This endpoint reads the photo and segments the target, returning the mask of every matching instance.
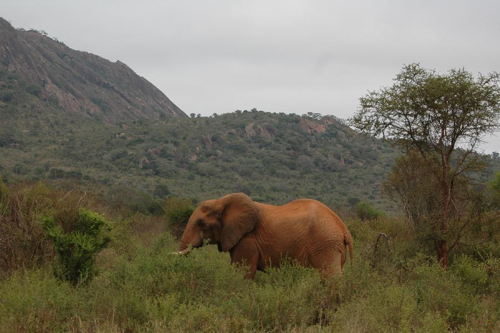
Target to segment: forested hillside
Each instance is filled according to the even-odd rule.
[[[333,116],[324,117],[311,113],[300,116],[262,112],[255,109],[208,117],[176,118],[164,118],[155,121],[144,119],[110,125],[82,115],[69,113],[52,102],[30,93],[30,85],[12,73],[3,70],[0,74],[3,85],[0,89],[2,96],[0,138],[0,171],[8,182],[23,180],[44,180],[68,186],[77,182],[82,186],[106,194],[144,192],[159,199],[172,195],[200,200],[238,191],[245,192],[257,200],[280,204],[301,197],[317,198],[333,207],[347,206],[360,200],[367,200],[383,208],[388,202],[379,195],[382,182],[399,152],[389,144],[359,135]],[[491,179],[497,164],[494,158],[490,158],[491,167],[481,176],[484,180]]]
[[[159,197],[170,194],[199,199],[218,196],[228,192],[243,191],[259,200],[282,203],[298,197],[319,198],[332,205],[344,205],[350,197],[377,200],[381,182],[397,153],[390,145],[358,135],[333,117],[319,117],[277,114],[254,111],[241,111],[214,117],[202,117],[187,119],[165,119],[158,121],[143,120],[110,125],[106,125],[78,115],[68,114],[18,87],[12,99],[2,107],[1,148],[0,164],[5,178],[8,182],[22,179],[77,180],[90,187],[97,183],[106,187],[123,187],[136,188]]]

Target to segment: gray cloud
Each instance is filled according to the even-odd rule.
[[[256,107],[265,111],[303,113],[310,111],[346,118],[352,116],[358,106],[358,99],[368,91],[389,85],[404,64],[419,62],[422,66],[444,72],[452,68],[463,68],[474,73],[499,71],[500,47],[496,41],[500,25],[500,1],[429,1],[319,1],[294,0],[254,1],[217,0],[207,1],[124,1],[4,0],[1,14],[16,27],[41,29],[76,49],[91,52],[113,61],[121,60],[158,87],[188,114],[193,112],[206,115]],[[500,150],[500,138],[490,137],[485,147],[487,151]]]

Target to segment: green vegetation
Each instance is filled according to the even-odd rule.
[[[13,101],[0,106],[0,171],[7,182],[49,180],[61,188],[70,190],[76,183],[84,189],[101,192],[110,204],[121,202],[127,205],[137,202],[143,207],[142,214],[159,210],[154,201],[170,196],[200,200],[215,198],[233,192],[243,192],[252,196],[258,201],[276,204],[282,204],[301,197],[315,198],[338,210],[352,205],[349,198],[370,202],[377,209],[395,212],[395,205],[381,195],[381,185],[398,153],[390,144],[362,136],[351,130],[334,117],[321,117],[317,114],[293,115],[267,113],[253,109],[210,117],[181,118],[164,118],[158,121],[140,120],[113,125],[105,124],[91,114],[87,117],[65,111],[42,97],[27,92],[20,78],[9,72],[0,72],[1,77],[14,92]],[[500,159],[488,158],[489,169],[476,175],[480,182],[486,182],[500,167]]]
[[[489,181],[488,187],[491,192],[493,196],[495,201],[498,203],[500,203],[500,172],[497,172],[493,180],[492,179],[490,183]],[[1,189],[0,192],[1,194]]]
[[[196,207],[193,205],[193,201],[188,199],[183,199],[175,197],[167,197],[164,205],[165,217],[169,222],[170,229],[172,234],[178,238],[181,236],[186,226],[190,216],[194,211]]]
[[[355,210],[357,217],[363,221],[368,220],[372,220],[380,218],[384,216],[383,212],[376,209],[370,204],[368,202],[362,201],[356,204]]]
[[[64,111],[57,97],[7,71],[0,69],[0,171],[6,183],[0,182],[0,331],[94,331],[129,332],[174,331],[225,331],[444,332],[492,332],[500,328],[500,182],[498,153],[483,157],[456,145],[464,131],[453,132],[455,119],[488,119],[489,108],[476,118],[473,111],[487,104],[480,97],[483,90],[465,71],[455,71],[446,77],[412,66],[399,77],[401,85],[369,95],[362,101],[365,112],[394,110],[384,104],[388,93],[395,104],[419,119],[419,112],[431,112],[423,119],[446,119],[441,132],[435,122],[421,123],[418,141],[413,142],[399,132],[388,133],[406,148],[403,156],[388,143],[360,135],[335,118],[309,112],[303,116],[267,113],[255,109],[208,117],[192,114],[190,118],[174,119],[163,116],[159,121],[139,120],[112,125],[103,123],[103,118],[86,109],[87,117]],[[355,241],[355,259],[342,276],[323,282],[316,271],[287,262],[282,268],[257,274],[255,281],[244,280],[245,268],[230,264],[229,255],[209,246],[194,250],[186,257],[170,255],[179,248],[178,239],[197,201],[221,196],[231,192],[244,192],[255,200],[278,205],[301,197],[316,198],[334,209],[345,221]],[[448,110],[445,103],[465,91],[462,102],[478,93],[478,103]],[[443,137],[438,150],[424,135],[451,131],[459,136]],[[473,146],[494,121],[465,136]],[[443,256],[438,251],[443,240],[450,244],[446,270],[441,267]],[[360,117],[365,131],[382,124],[398,124]],[[95,100],[105,112],[113,112],[105,100]],[[406,81],[413,72],[421,86]],[[486,97],[496,96],[494,88]],[[375,135],[386,128],[376,128]]]
[[[55,267],[55,276],[62,280],[68,281],[75,286],[82,283],[88,283],[97,273],[95,262],[96,255],[108,245],[110,238],[104,233],[109,232],[109,227],[103,217],[91,211],[81,208],[76,217],[76,221],[62,221],[62,225],[56,224],[54,217],[44,217],[42,224],[48,238],[53,241],[57,255],[57,264]]]
[[[389,144],[358,135],[333,117],[322,118],[315,114],[303,116],[267,113],[253,109],[213,117],[175,118],[164,118],[158,121],[144,120],[125,122],[115,125],[105,124],[90,113],[87,117],[66,111],[42,94],[33,94],[33,89],[11,72],[0,72],[0,81],[7,83],[0,88],[14,92],[10,103],[0,104],[0,171],[7,182],[47,180],[64,188],[75,182],[89,189],[99,187],[114,197],[118,196],[123,188],[134,190],[162,200],[168,195],[204,200],[239,191],[252,195],[259,201],[282,204],[299,197],[317,198],[334,207],[347,206],[347,198],[354,197],[369,201],[379,208],[388,208],[389,202],[379,196],[381,183],[397,153]]]
[[[282,268],[257,273],[255,281],[244,280],[245,268],[231,265],[228,253],[219,253],[216,247],[208,245],[193,251],[187,257],[171,255],[178,247],[178,243],[172,235],[169,222],[162,216],[148,216],[118,207],[106,207],[82,192],[63,192],[38,185],[8,186],[6,201],[9,213],[0,215],[0,225],[16,224],[12,216],[31,216],[34,228],[42,228],[41,217],[51,211],[55,221],[69,221],[70,216],[85,216],[75,221],[102,221],[103,217],[113,222],[112,239],[107,248],[97,254],[96,263],[99,273],[91,280],[75,289],[72,282],[61,281],[52,274],[53,268],[59,264],[51,242],[41,241],[45,237],[28,239],[34,230],[22,229],[24,243],[14,251],[0,251],[4,255],[9,254],[23,257],[22,265],[4,266],[0,278],[0,315],[3,332],[28,331],[132,331],[136,332],[165,331],[187,332],[202,331],[333,331],[393,332],[410,331],[441,332],[448,330],[468,332],[493,332],[500,324],[500,253],[499,220],[470,231],[450,258],[450,269],[444,270],[404,222],[386,217],[366,221],[354,220],[346,221],[355,241],[355,256],[352,266],[347,265],[344,276],[322,282],[317,271],[287,262]],[[167,213],[176,216],[192,205],[191,201],[170,198],[164,206]],[[96,207],[103,215],[90,214],[81,207]],[[38,250],[43,256],[32,256],[32,242],[40,245]],[[1,234],[12,237],[19,229],[4,229]],[[380,232],[384,232],[388,239],[379,239]],[[77,222],[75,229],[83,225]]]
[[[393,86],[370,93],[360,99],[361,107],[354,117],[352,122],[360,131],[390,139],[401,148],[406,155],[395,165],[388,187],[391,194],[405,209],[409,220],[421,231],[424,226],[427,237],[431,238],[438,257],[443,267],[447,267],[449,253],[461,239],[462,233],[469,224],[480,223],[484,213],[482,193],[477,188],[476,178],[473,173],[481,171],[486,165],[475,151],[484,136],[500,128],[500,74],[479,75],[477,79],[471,74],[462,69],[449,71],[445,76],[422,68],[417,63],[404,67],[400,74],[396,76]],[[412,181],[416,186],[407,186]]]

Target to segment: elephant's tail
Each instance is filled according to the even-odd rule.
[[[344,239],[345,243],[349,249],[350,263],[350,264],[352,268],[353,256],[353,242],[352,237],[348,229],[346,228],[344,236]]]

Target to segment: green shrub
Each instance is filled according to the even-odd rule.
[[[42,90],[42,87],[36,84],[30,83],[28,85],[27,83],[25,90],[29,93],[36,96],[39,96]]]
[[[410,288],[395,284],[383,285],[374,281],[372,285],[365,291],[363,297],[358,297],[351,302],[340,308],[337,313],[332,313],[331,316],[332,325],[335,332],[411,332],[413,327],[417,326],[418,312],[418,305]]]
[[[491,292],[496,298],[500,300],[500,258],[491,258],[486,261],[486,267],[488,275],[488,282],[489,292]],[[499,310],[500,308],[500,303],[499,305]]]
[[[374,220],[380,218],[384,216],[383,212],[380,211],[376,209],[370,204],[366,202],[362,201],[356,204],[356,213],[359,218],[364,221],[367,220]]]
[[[243,293],[239,299],[233,300],[235,308],[239,310],[243,315],[249,319],[249,329],[259,331],[288,331],[293,327],[299,328],[312,325],[321,320],[329,305],[331,298],[326,285],[321,284],[319,273],[313,269],[304,267],[292,262],[284,261],[279,269],[267,269],[265,273],[259,273],[248,294]]]
[[[500,172],[497,172],[494,177],[488,184],[488,188],[496,204],[500,207]]]
[[[4,281],[0,280],[0,332],[57,332],[68,331],[68,325],[72,314],[76,314],[74,309],[77,308],[80,301],[73,292],[68,284],[61,284],[47,270],[19,271],[15,273],[8,279]]]
[[[193,205],[193,201],[188,199],[184,199],[175,197],[167,197],[164,207],[165,212],[165,216],[169,223],[172,233],[177,237],[181,236],[190,217],[196,208]]]
[[[55,268],[55,275],[62,280],[68,281],[74,285],[81,283],[90,281],[97,273],[95,262],[95,258],[98,253],[107,246],[110,240],[106,233],[111,230],[103,217],[98,214],[82,208],[79,211],[76,222],[72,226],[71,231],[64,231],[62,227],[56,224],[54,218],[50,217],[43,218],[43,227],[46,233],[47,237],[53,241],[56,251],[58,259],[58,263]]]
[[[146,193],[133,187],[119,185],[121,186],[114,186],[110,187],[105,199],[109,205],[116,207],[120,207],[124,210],[128,210],[132,214],[137,212],[148,215],[153,215],[157,216],[165,214],[164,213],[161,203]]]
[[[448,324],[446,320],[443,316],[438,313],[434,312],[426,312],[422,319],[421,328],[421,332],[432,333],[439,333],[448,332],[449,330]]]
[[[167,185],[163,184],[160,184],[156,186],[153,194],[158,198],[163,199],[169,195],[171,193]]]
[[[476,315],[478,308],[478,298],[473,292],[473,288],[465,284],[450,270],[443,270],[436,261],[429,265],[427,260],[422,257],[418,257],[411,261],[408,267],[413,273],[408,282],[415,289],[416,299],[422,309],[424,309],[428,312],[438,313],[447,320],[449,327],[455,329],[464,324],[470,316]]]
[[[14,95],[12,91],[8,90],[6,91],[0,92],[0,100],[4,101],[5,102],[11,102],[14,97]]]
[[[60,169],[55,168],[51,168],[49,174],[49,179],[59,179],[64,178],[65,174],[65,171]]]
[[[486,263],[479,262],[467,256],[463,256],[458,258],[453,262],[452,269],[455,274],[461,279],[463,283],[467,285],[471,288],[477,293],[482,293],[486,291],[488,286],[488,272]]]

